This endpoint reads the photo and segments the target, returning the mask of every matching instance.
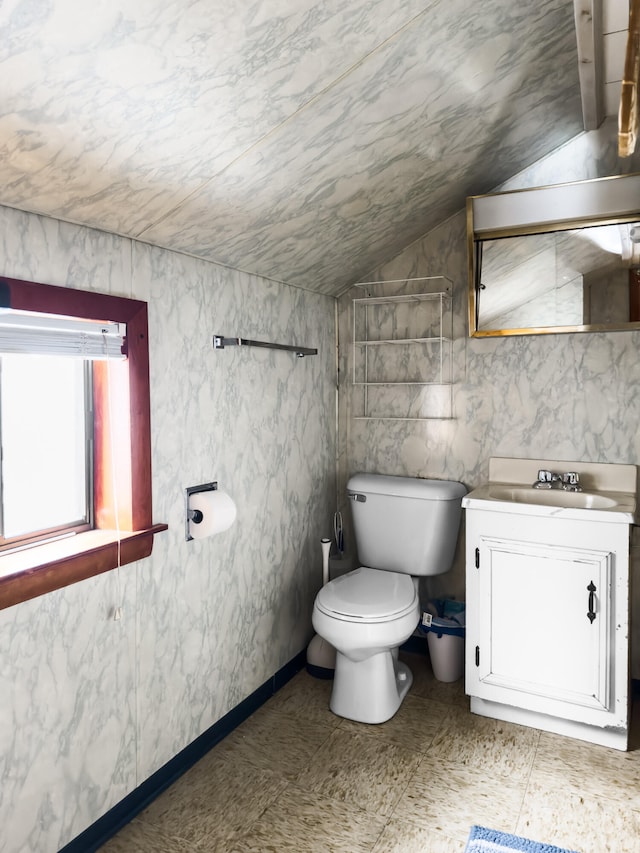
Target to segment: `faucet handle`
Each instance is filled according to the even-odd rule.
[[[581,491],[582,489],[579,480],[579,474],[576,472],[568,472],[562,475],[563,488],[567,490],[574,491]]]
[[[533,488],[540,489],[551,489],[555,478],[556,480],[558,475],[554,475],[551,471],[544,469],[540,469],[538,472],[536,483],[533,483]]]

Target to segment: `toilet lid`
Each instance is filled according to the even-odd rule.
[[[411,576],[399,573],[361,567],[326,584],[319,592],[316,599],[317,606],[326,613],[356,619],[369,620],[398,618],[411,610],[416,605],[417,593]]]

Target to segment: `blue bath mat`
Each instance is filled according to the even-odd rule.
[[[548,844],[536,842],[521,837],[475,825],[472,827],[464,853],[513,853],[517,850],[517,853],[578,853],[574,851]]]

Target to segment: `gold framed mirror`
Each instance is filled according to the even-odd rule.
[[[640,329],[640,173],[586,181],[470,197],[467,201],[467,233],[469,264],[469,328],[471,337],[478,337]]]

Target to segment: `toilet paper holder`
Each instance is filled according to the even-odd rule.
[[[207,483],[185,488],[185,541],[191,541],[194,537],[190,535],[189,524],[190,520],[195,524],[201,523],[203,519],[203,513],[197,509],[191,509],[189,505],[189,497],[193,494],[217,490],[218,486],[217,481]]]

